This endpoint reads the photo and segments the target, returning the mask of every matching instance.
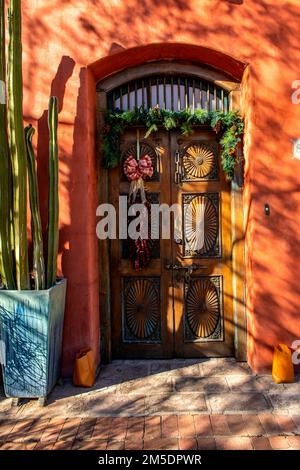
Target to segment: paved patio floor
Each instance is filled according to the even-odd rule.
[[[172,360],[130,361],[117,361],[102,367],[95,385],[90,389],[74,388],[69,380],[61,386],[57,386],[50,396],[46,407],[39,407],[36,400],[23,401],[16,407],[11,407],[11,400],[0,396],[0,449],[171,449],[300,449],[300,378],[293,384],[275,384],[270,375],[255,376],[245,363],[236,363],[234,359],[182,360]]]

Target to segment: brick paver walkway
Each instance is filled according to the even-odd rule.
[[[243,450],[300,449],[300,416],[273,415],[267,414],[253,415],[180,415],[137,417],[131,417],[65,418],[6,420],[0,421],[0,450],[14,449],[19,450],[49,450],[53,449],[69,450],[73,449],[82,450],[90,449],[99,450],[122,450],[126,449],[137,450],[198,450],[228,449],[237,450]]]
[[[0,450],[16,449],[81,449],[110,450],[117,449],[180,450],[229,449],[300,449],[300,382],[298,377],[296,383],[276,385],[269,375],[257,376],[253,375],[246,364],[237,363],[231,359],[211,359],[207,360],[138,361],[116,361],[102,368],[96,383],[92,389],[74,388],[69,380],[54,390],[46,407],[39,407],[35,400],[24,401],[17,407],[11,407],[11,400],[0,396]]]

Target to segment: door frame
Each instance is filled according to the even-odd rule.
[[[109,184],[108,171],[102,167],[102,129],[104,125],[104,117],[107,111],[107,93],[119,85],[141,77],[159,73],[172,73],[177,74],[181,73],[209,81],[229,91],[230,110],[240,110],[242,101],[241,87],[240,82],[234,80],[221,71],[209,68],[203,65],[187,64],[177,61],[168,60],[149,63],[123,70],[99,81],[96,86],[96,154],[98,165],[98,194],[99,204],[109,202]],[[234,329],[234,356],[239,361],[247,361],[247,328],[246,305],[246,280],[245,257],[245,217],[243,203],[243,171],[244,167],[243,148],[242,143],[238,149],[238,164],[235,171],[235,175],[231,185],[231,213],[232,257],[233,307]],[[111,317],[110,298],[111,294],[110,277],[110,240],[99,240],[99,270],[100,336],[100,350],[101,362],[105,363],[110,362],[112,357],[111,344]]]

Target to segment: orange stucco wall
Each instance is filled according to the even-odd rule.
[[[126,62],[116,63],[121,50],[155,43],[180,43],[210,48],[235,57],[249,66],[243,77],[243,93],[246,128],[245,142],[246,172],[245,200],[247,233],[247,304],[249,335],[249,362],[256,371],[270,367],[273,345],[279,341],[290,342],[300,337],[300,295],[298,261],[300,257],[300,162],[292,158],[291,138],[300,137],[300,107],[291,103],[291,83],[300,77],[300,53],[299,42],[300,0],[50,0],[23,0],[24,100],[25,119],[37,127],[38,170],[41,183],[41,196],[44,224],[46,219],[47,127],[45,112],[50,94],[58,95],[60,103],[59,126],[60,154],[60,228],[60,269],[69,280],[64,338],[64,374],[71,373],[74,354],[79,347],[90,345],[99,353],[99,328],[97,246],[95,234],[95,210],[97,202],[97,176],[94,152],[94,89],[93,74],[105,74],[113,62],[116,69],[126,66]],[[110,55],[112,60],[98,62],[98,69],[87,69],[87,65]],[[267,219],[264,214],[264,202],[270,203],[271,215]],[[219,54],[212,54],[214,61]]]

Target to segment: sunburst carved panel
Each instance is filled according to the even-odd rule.
[[[185,339],[188,341],[214,341],[223,340],[222,302],[221,295],[221,278],[218,276],[212,276],[210,277],[202,277],[192,278],[189,284],[185,284]]]
[[[129,277],[123,279],[123,339],[125,342],[152,343],[160,342],[161,338],[161,325],[160,302],[160,282],[159,278],[149,277]]]
[[[183,225],[184,229],[183,250],[184,257],[197,258],[219,257],[221,252],[219,230],[220,232],[219,215],[219,193],[200,193],[196,194],[183,194],[183,208],[184,218]]]
[[[217,179],[218,175],[218,159],[217,144],[198,142],[194,142],[186,146],[182,152],[182,181],[189,181],[191,180],[196,181]]]

